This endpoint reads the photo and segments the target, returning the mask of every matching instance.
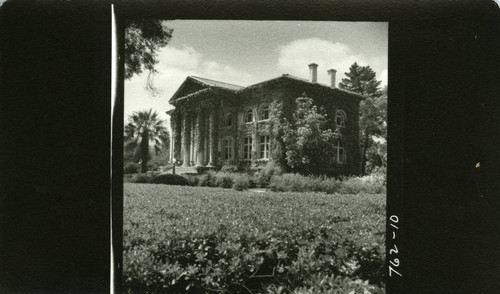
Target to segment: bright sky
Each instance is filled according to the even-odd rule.
[[[341,81],[350,66],[356,61],[360,65],[369,65],[377,74],[377,79],[382,81],[382,85],[387,85],[388,28],[388,24],[380,22],[328,22],[306,21],[232,21],[210,20],[175,20],[167,22],[167,26],[174,29],[172,41],[159,53],[158,74],[155,78],[155,85],[162,91],[159,96],[153,97],[144,89],[147,73],[125,81],[125,122],[132,112],[151,108],[159,113],[162,120],[167,118],[166,111],[172,108],[168,101],[188,75],[192,75],[240,85],[246,86],[279,76],[285,73],[308,79],[309,72],[308,63],[318,63],[318,82],[329,84],[327,70],[333,68],[337,70],[337,83]]]

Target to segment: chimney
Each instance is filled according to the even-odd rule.
[[[330,69],[327,71],[330,76],[331,80],[331,85],[329,86],[333,89],[336,88],[336,70],[334,69]]]
[[[309,64],[310,81],[313,83],[317,83],[317,69],[318,65],[314,63],[313,63]]]

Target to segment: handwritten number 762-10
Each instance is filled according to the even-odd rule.
[[[402,278],[402,274],[398,272],[395,268],[399,267],[400,263],[400,262],[399,258],[396,258],[389,260],[390,265],[389,266],[389,276],[392,277],[393,273],[398,275]],[[399,227],[395,225],[399,222],[399,219],[397,215],[390,215],[392,216],[388,219],[391,221],[390,226],[394,228],[395,229],[392,233],[392,239],[395,240],[396,238],[396,232],[399,228]],[[389,252],[390,255],[397,255],[399,252],[397,247],[396,244],[393,244],[393,248],[390,249]]]

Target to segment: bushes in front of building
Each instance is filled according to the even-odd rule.
[[[252,186],[253,186],[252,180],[250,176],[246,174],[236,174],[233,178],[233,183],[232,188],[235,190],[240,191],[247,190]]]
[[[361,193],[376,194],[385,193],[386,191],[385,177],[381,174],[370,174],[370,175],[359,177],[344,178],[344,179],[338,193],[347,194],[356,194]]]
[[[153,178],[153,175],[149,173],[137,173],[132,176],[130,180],[131,183],[151,183]]]
[[[271,191],[278,192],[324,192],[328,194],[332,194],[336,193],[343,194],[357,194],[361,193],[372,194],[386,193],[386,185],[385,176],[382,174],[373,174],[361,177],[349,177],[333,178],[322,176],[305,176],[298,174],[286,173],[288,174],[276,175],[271,177],[268,187]]]
[[[268,187],[271,177],[275,175],[279,175],[283,174],[283,171],[281,167],[273,162],[268,162],[264,167],[256,172],[253,177],[256,184],[259,188],[263,188]]]
[[[247,190],[251,188],[267,188],[271,191],[276,192],[323,192],[329,194],[357,194],[361,193],[372,194],[386,193],[386,177],[384,172],[373,173],[369,175],[361,177],[351,176],[349,177],[345,176],[338,178],[323,176],[306,176],[296,173],[283,173],[282,169],[277,165],[270,163],[263,168],[254,173],[216,172],[211,170],[199,175],[183,175],[161,174],[153,172],[134,174],[128,174],[124,177],[124,181],[135,183],[149,183],[173,185],[183,185],[207,187],[232,188],[238,191]]]
[[[156,184],[176,185],[181,186],[186,186],[190,185],[188,179],[180,175],[168,174],[158,174],[160,175],[153,176],[151,182],[151,183]]]
[[[260,171],[253,175],[241,173],[215,172],[211,171],[201,175],[180,175],[148,173],[129,174],[124,176],[124,182],[139,183],[147,183],[173,185],[228,188],[230,188],[240,191],[247,190],[251,188],[267,188],[271,191],[276,192],[323,192],[329,194],[357,194],[361,193],[372,194],[386,193],[386,182],[384,174],[373,174],[361,177],[348,177],[334,178],[323,176],[306,176],[298,174],[288,173],[276,173],[268,171]]]
[[[133,162],[129,162],[124,165],[123,173],[126,174],[134,174],[139,172],[140,170],[140,165],[137,163]]]
[[[247,190],[251,188],[267,188],[271,191],[276,192],[321,192],[329,194],[357,194],[361,193],[370,194],[378,194],[386,192],[386,182],[384,174],[373,174],[361,177],[348,177],[334,178],[323,176],[306,176],[298,174],[288,173],[280,174],[282,173],[273,174],[269,172],[262,171],[258,172],[253,176],[245,173],[216,172],[211,171],[201,175],[181,175],[146,173],[142,173],[124,176],[124,182],[139,183],[146,183],[191,186],[229,188],[239,191]]]
[[[149,172],[147,173],[140,173],[132,175],[131,177],[127,176],[127,182],[136,183],[146,183],[157,184],[176,185],[187,186],[191,184],[188,179],[180,175],[167,174],[163,174],[156,172]]]

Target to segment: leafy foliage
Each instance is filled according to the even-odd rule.
[[[173,30],[167,27],[164,21],[151,19],[131,20],[127,25],[125,31],[125,49],[124,47],[125,78],[130,79],[134,75],[140,74],[146,69],[149,73],[146,88],[155,94],[157,91],[153,84],[153,77],[157,72],[155,66],[158,62],[157,56],[159,49],[166,46],[172,37]]]
[[[249,176],[246,174],[236,174],[233,178],[233,183],[232,187],[234,190],[241,191],[246,190],[251,187],[251,182]]]
[[[153,179],[153,175],[152,174],[144,173],[139,173],[133,175],[130,180],[131,183],[151,183]]]
[[[189,185],[189,183],[188,179],[184,177],[179,175],[169,174],[160,174],[152,178],[151,183],[158,184],[177,185],[181,186],[185,186]]]
[[[385,252],[385,195],[340,195],[336,196],[314,193],[258,193],[198,187],[189,187],[124,184],[124,251],[123,271],[124,293],[205,293],[209,292],[232,293],[326,293],[333,289],[339,289],[340,293],[365,293],[383,293],[385,274],[384,266]]]
[[[168,146],[169,140],[169,136],[168,131],[164,124],[164,121],[159,119],[157,111],[153,112],[151,110],[135,112],[129,116],[129,122],[125,127],[125,145],[124,143],[125,153],[132,152],[138,160],[139,158],[141,162],[141,172],[147,172],[147,166],[148,161],[151,157],[149,152],[150,144],[158,155],[164,146]]]
[[[131,174],[138,173],[140,168],[140,165],[132,162],[127,162],[129,163],[124,164],[124,174]]]
[[[286,118],[282,119],[278,118],[274,120],[273,125],[274,132],[279,136],[281,133],[281,137],[285,150],[287,164],[291,169],[291,171],[307,174],[313,174],[322,170],[321,166],[328,165],[333,165],[334,151],[333,147],[336,139],[339,139],[339,133],[328,128],[326,114],[322,108],[318,109],[313,103],[313,99],[306,97],[300,97],[296,99],[296,108],[290,120]]]
[[[288,174],[277,175],[272,177],[268,186],[271,191],[278,192],[324,192],[328,194],[359,194],[357,193],[373,194],[386,193],[385,175],[381,174],[374,174],[362,177],[342,177],[341,179],[337,179],[323,176],[306,176],[298,174]]]
[[[352,91],[360,94],[365,97],[360,104],[360,118],[359,122],[360,128],[360,145],[362,152],[361,174],[365,174],[373,170],[378,167],[385,167],[387,158],[386,146],[387,130],[387,88],[380,89],[381,81],[376,80],[376,73],[368,66],[360,66],[355,62],[350,68],[348,73],[345,73],[346,76],[339,85],[340,88]]]
[[[387,93],[384,89],[383,95],[376,97],[368,97],[360,103],[360,131],[362,156],[362,175],[372,171],[378,167],[386,167],[387,157]]]
[[[275,175],[279,175],[283,174],[283,172],[282,168],[273,161],[269,161],[261,170],[257,171],[254,175],[255,180],[253,181],[260,187],[266,187],[269,185],[271,178]]]

